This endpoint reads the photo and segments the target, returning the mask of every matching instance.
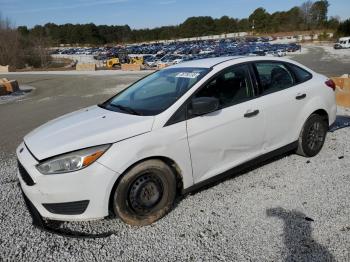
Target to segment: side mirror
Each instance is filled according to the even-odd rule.
[[[199,97],[201,98],[196,98],[192,99],[191,108],[191,114],[194,115],[198,115],[196,116],[207,114],[215,111],[218,110],[219,106],[219,101],[217,98],[211,97]]]

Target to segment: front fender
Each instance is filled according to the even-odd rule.
[[[98,161],[100,163],[114,171],[120,174],[122,174],[132,165],[145,159],[161,157],[171,159],[179,167],[182,176],[184,189],[193,185],[192,167],[187,138],[186,122],[181,122],[176,124],[154,130],[150,132],[115,143]]]

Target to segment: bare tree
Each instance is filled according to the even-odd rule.
[[[30,36],[22,36],[20,32],[13,25],[9,19],[3,18],[0,13],[0,65],[9,65],[17,68],[21,68],[27,65],[38,67],[46,67],[50,59],[47,48],[48,45],[47,38],[42,34]]]
[[[17,31],[18,30],[13,29],[13,28],[9,19],[3,19],[0,13],[0,40],[1,38],[0,45],[0,65],[10,65],[15,66],[18,62],[18,58],[20,54],[19,48],[20,44],[20,37]]]
[[[310,30],[312,23],[312,13],[313,1],[309,0],[305,2],[300,6],[300,9],[303,17],[304,23],[306,27],[305,29]]]
[[[50,56],[48,55],[48,51],[47,46],[48,48],[48,42],[46,38],[42,36],[37,36],[39,37],[33,37],[31,40],[34,46],[34,50],[37,56],[39,56],[40,60],[40,67],[47,67],[50,60]]]

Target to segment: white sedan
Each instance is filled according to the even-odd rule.
[[[26,135],[17,150],[19,170],[18,177],[26,200],[40,217],[55,220],[88,220],[106,217],[111,211],[125,222],[132,225],[147,225],[163,217],[171,208],[176,197],[224,176],[233,174],[252,164],[287,151],[294,151],[303,156],[312,157],[319,153],[324,143],[328,128],[336,119],[335,88],[334,82],[300,64],[286,59],[259,57],[222,57],[186,62],[158,71],[140,80],[104,103],[74,112],[49,122]]]

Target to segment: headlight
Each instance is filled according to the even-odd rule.
[[[98,146],[76,151],[58,156],[50,159],[44,162],[37,165],[36,167],[41,173],[45,175],[58,174],[70,172],[79,170],[84,168],[88,166],[94,162],[106,152],[110,145],[101,145],[103,146]]]

